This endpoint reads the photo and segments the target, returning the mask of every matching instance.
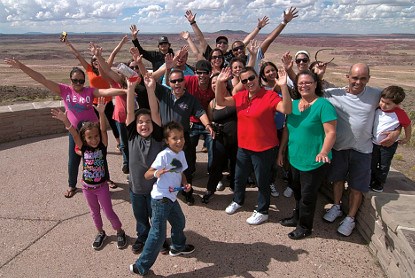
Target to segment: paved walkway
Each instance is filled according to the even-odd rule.
[[[130,277],[128,266],[138,258],[131,251],[131,245],[122,251],[116,248],[115,235],[105,218],[104,222],[108,236],[105,247],[100,251],[93,250],[91,245],[96,233],[87,205],[81,193],[76,194],[72,199],[65,199],[62,194],[66,188],[67,136],[53,137],[49,136],[16,142],[0,144],[0,170],[1,184],[0,207],[0,277]],[[233,194],[227,190],[218,193],[208,205],[203,205],[197,197],[195,206],[190,207],[180,202],[187,219],[186,232],[189,243],[196,245],[196,251],[188,257],[172,257],[160,255],[153,269],[154,273],[150,277],[339,277],[383,277],[383,272],[357,232],[345,239],[336,233],[337,224],[322,223],[323,206],[329,201],[321,195],[318,202],[313,236],[300,241],[290,240],[286,234],[292,230],[278,224],[278,220],[291,214],[295,200],[283,197],[273,198],[269,222],[258,226],[250,226],[244,222],[251,215],[256,199],[256,189],[248,189],[246,203],[241,211],[229,217],[224,211]],[[119,188],[112,191],[113,204],[132,243],[134,240],[135,223],[128,197],[128,184],[120,169],[121,155],[111,152],[116,144],[110,137],[109,162],[112,179],[119,184]],[[201,195],[207,182],[205,154],[198,154],[198,170],[194,180],[195,194]],[[277,187],[282,190],[282,181]]]

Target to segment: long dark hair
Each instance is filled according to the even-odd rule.
[[[268,81],[265,76],[265,67],[270,66],[274,67],[277,73],[277,76],[276,76],[278,79],[278,69],[276,65],[272,62],[268,61],[270,62],[267,62],[263,63],[261,67],[259,76],[262,81],[267,82],[268,82]]]
[[[83,70],[81,68],[77,67],[73,67],[70,73],[70,79],[72,79],[72,75],[77,72],[81,73],[83,76],[85,80],[85,74]]]
[[[80,137],[82,141],[83,145],[87,146],[87,143],[85,139],[85,132],[88,130],[92,130],[93,128],[97,128],[99,133],[100,139],[100,141],[102,141],[101,134],[100,126],[99,122],[95,122],[86,121],[82,122],[78,125]]]
[[[208,60],[210,63],[214,52],[220,52],[220,56],[222,57],[222,62],[220,66],[220,68],[223,68],[224,66],[225,60],[224,55],[221,49],[217,48],[216,48],[212,50],[209,55]]]

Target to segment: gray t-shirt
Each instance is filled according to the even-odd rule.
[[[371,153],[373,147],[371,142],[375,111],[379,103],[381,90],[366,86],[364,90],[360,94],[356,95],[348,93],[346,88],[331,88],[324,91],[324,95],[332,104],[336,109],[338,117],[337,122],[336,137],[336,141],[333,148],[338,151],[343,150],[352,149],[362,153]]]
[[[148,170],[160,151],[161,151],[163,146],[162,139],[162,128],[157,125],[153,121],[153,132],[151,136],[147,138],[143,138],[137,133],[136,126],[136,121],[134,121],[127,126],[128,136],[129,163],[130,175],[129,185],[133,193],[138,194],[150,194],[156,179],[146,180],[144,177],[145,172]]]

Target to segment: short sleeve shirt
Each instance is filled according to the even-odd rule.
[[[82,154],[83,158],[83,173],[82,171],[83,182],[87,185],[94,185],[102,183],[105,181],[107,181],[109,176],[106,155],[107,157],[107,148],[101,141],[97,148],[92,148],[84,145],[81,149]]]

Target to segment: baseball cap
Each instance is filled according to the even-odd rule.
[[[306,55],[310,60],[310,55],[307,51],[303,50],[298,51],[295,55],[295,60],[299,54],[303,54]]]
[[[197,62],[195,66],[196,71],[199,70],[205,71],[207,72],[211,72],[212,70],[212,68],[211,63],[206,60],[201,60],[197,61]]]
[[[216,45],[219,41],[224,40],[228,43],[228,38],[225,36],[220,36],[216,38]]]
[[[158,44],[167,43],[169,43],[170,44],[167,37],[165,36],[161,36],[159,39]]]

